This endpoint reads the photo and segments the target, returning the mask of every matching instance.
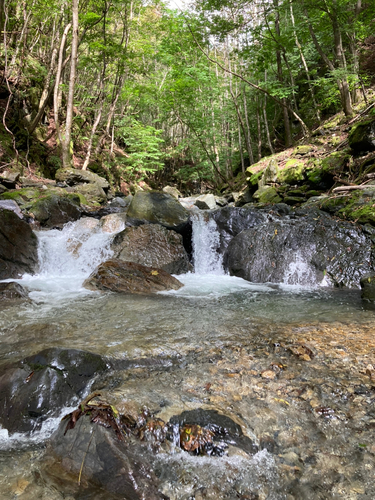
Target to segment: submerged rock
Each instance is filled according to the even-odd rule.
[[[75,403],[84,395],[87,388],[96,376],[105,372],[108,368],[106,361],[99,355],[75,349],[51,348],[44,350],[17,363],[3,367],[0,376],[0,406],[2,410],[0,416],[0,424],[11,433],[18,432],[29,432],[40,428],[44,420],[60,415],[61,409]]]
[[[38,264],[37,247],[37,239],[31,228],[27,223],[20,219],[16,213],[12,211],[0,208],[0,279],[16,278],[25,273],[35,273]]]
[[[101,290],[127,293],[144,294],[170,290],[177,290],[184,285],[164,270],[145,266],[132,262],[126,262],[119,259],[111,259],[99,265],[96,269],[82,285],[86,288],[95,291]]]
[[[359,287],[361,277],[374,269],[373,261],[372,244],[370,238],[362,231],[361,227],[346,222],[334,220],[322,212],[317,211],[303,214],[300,218],[269,222],[244,231],[236,236],[229,244],[225,257],[225,262],[230,274],[255,282],[282,282],[290,284],[313,285],[321,283],[324,279],[326,285],[336,286]]]
[[[189,219],[189,215],[186,209],[172,196],[165,193],[154,191],[148,192],[140,191],[135,194],[132,200],[127,213],[129,222],[131,222],[135,225],[139,225],[145,223],[155,223],[164,226],[168,229],[173,229],[179,232],[185,227]]]
[[[114,252],[114,256],[124,261],[133,262],[144,265],[162,269],[171,274],[180,274],[188,272],[191,268],[189,261],[188,256],[183,245],[181,235],[158,224],[149,224],[136,227],[132,227],[128,228],[116,235],[112,245]]]
[[[11,301],[13,302],[24,299],[28,299],[28,294],[26,290],[22,286],[15,282],[7,282],[3,283],[0,283],[0,302],[5,301]]]

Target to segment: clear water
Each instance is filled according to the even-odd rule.
[[[70,224],[62,230],[39,233],[41,267],[39,275],[25,277],[20,282],[29,289],[32,302],[5,307],[0,312],[0,363],[21,359],[46,347],[58,346],[84,349],[117,359],[166,359],[156,371],[141,364],[128,372],[116,374],[117,386],[107,394],[117,406],[125,401],[150,408],[166,421],[173,415],[197,407],[216,409],[241,423],[245,433],[259,441],[265,436],[277,441],[277,452],[261,451],[252,458],[234,452],[223,458],[193,457],[184,452],[155,456],[155,468],[160,472],[161,490],[172,499],[205,498],[244,498],[250,490],[265,499],[324,499],[328,498],[375,499],[375,450],[372,437],[375,420],[373,409],[375,394],[365,368],[375,360],[374,312],[361,302],[360,291],[302,287],[290,284],[301,271],[304,280],[303,263],[286,271],[286,282],[278,285],[250,283],[224,274],[217,255],[218,237],[214,227],[197,218],[194,223],[195,272],[178,277],[185,285],[181,290],[150,296],[139,296],[91,293],[82,288],[82,283],[99,262],[111,256],[110,243],[113,234],[103,233],[97,224],[82,227],[81,223]],[[19,435],[9,437],[5,430],[0,430],[0,499],[19,498],[71,499],[63,486],[41,480],[45,441],[58,423],[56,419],[48,422],[39,434],[27,438]],[[304,361],[287,347],[305,344],[315,352],[314,360]],[[284,367],[275,379],[267,379],[261,374],[277,362]],[[326,418],[316,411],[321,407],[334,408],[333,418]],[[106,498],[98,492],[89,499]]]

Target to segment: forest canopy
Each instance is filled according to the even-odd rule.
[[[310,133],[324,118],[341,110],[350,118],[359,99],[364,99],[375,78],[375,3],[356,0],[197,0],[181,10],[172,2],[132,0],[0,0],[1,54],[2,58],[0,98],[3,117],[1,135],[11,138],[12,150],[2,152],[2,165],[8,164],[13,153],[27,166],[43,157],[42,175],[53,178],[56,170],[62,166],[89,169],[107,176],[114,184],[151,177],[155,180],[169,178],[179,185],[199,181],[213,187],[225,182],[263,157],[289,146]]]

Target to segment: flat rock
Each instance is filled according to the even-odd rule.
[[[161,269],[171,274],[180,274],[188,272],[191,266],[183,244],[181,235],[158,224],[147,224],[136,227],[127,228],[115,236],[112,246],[116,257],[124,261],[139,263],[140,264]]]
[[[15,301],[24,299],[28,299],[28,294],[26,290],[22,286],[15,282],[0,282],[0,302],[5,301]]]
[[[132,262],[126,262],[119,259],[111,259],[99,265],[96,269],[82,285],[86,288],[95,291],[101,290],[137,294],[144,294],[170,290],[177,290],[184,285],[164,270],[145,266]]]

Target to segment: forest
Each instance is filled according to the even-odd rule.
[[[251,165],[308,137],[323,120],[342,110],[347,118],[354,115],[358,101],[368,101],[375,76],[375,3],[356,0],[198,0],[181,9],[176,4],[150,0],[0,0],[1,68],[0,106],[2,111],[0,162],[0,171],[18,164],[21,169],[52,179],[59,168],[72,166],[100,174],[125,193],[144,180],[153,188],[169,182],[186,192],[199,188],[215,190],[229,182]]]

